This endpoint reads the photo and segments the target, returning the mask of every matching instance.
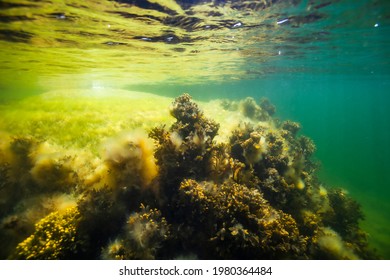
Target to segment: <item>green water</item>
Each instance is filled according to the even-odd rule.
[[[7,112],[7,120],[19,121],[17,117],[11,118],[12,105],[28,112],[28,103],[18,103],[53,90],[73,91],[79,89],[100,90],[122,89],[149,92],[172,99],[184,92],[190,93],[195,99],[206,102],[221,98],[237,100],[250,96],[256,98],[267,97],[277,108],[276,118],[289,119],[302,123],[302,133],[313,139],[317,147],[314,158],[322,163],[319,176],[325,186],[342,187],[362,205],[366,217],[361,226],[370,234],[369,241],[386,260],[390,258],[390,26],[390,1],[380,1],[195,1],[64,1],[8,1],[0,1],[0,96],[2,112]],[[0,120],[1,129],[9,126]],[[108,134],[121,131],[114,127]],[[84,100],[86,108],[95,109]],[[74,131],[83,130],[81,123]],[[111,107],[119,106],[120,98]],[[120,121],[116,115],[111,122]]]
[[[308,75],[300,75],[277,76],[257,81],[246,81],[225,85],[194,87],[190,91],[202,96],[202,92],[210,92],[234,98],[249,92],[251,96],[267,96],[273,101],[277,108],[277,115],[282,119],[291,119],[299,122],[303,125],[302,133],[309,135],[315,142],[317,146],[316,158],[321,162],[320,177],[326,185],[339,186],[344,188],[363,205],[366,218],[362,226],[370,233],[372,242],[386,258],[389,258],[390,206],[388,199],[390,195],[390,178],[387,174],[390,166],[390,126],[389,122],[390,116],[389,106],[390,100],[388,93],[390,83],[386,76],[375,78],[366,77],[350,78],[346,79],[343,75],[331,76]],[[185,88],[180,87],[179,92]]]
[[[221,96],[235,99],[248,95],[259,98],[265,96],[269,98],[277,107],[277,115],[282,119],[291,119],[299,122],[303,125],[302,133],[311,137],[317,145],[316,159],[321,162],[320,177],[327,186],[339,186],[348,190],[363,206],[366,217],[362,227],[370,233],[370,240],[386,259],[390,257],[390,205],[388,200],[390,196],[390,178],[387,174],[390,167],[390,113],[388,109],[390,105],[390,97],[388,93],[390,86],[389,76],[385,75],[372,76],[334,75],[289,74],[287,75],[277,75],[257,80],[212,85],[184,86],[171,86],[161,90],[164,94],[172,96],[184,91],[191,92],[195,97],[208,99],[205,93],[213,92],[213,96]]]

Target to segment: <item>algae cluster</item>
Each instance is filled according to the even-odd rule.
[[[267,99],[257,103],[252,97],[241,101],[221,101],[217,107],[233,116],[240,115],[240,119],[226,130],[227,121],[219,123],[207,117],[187,93],[175,98],[169,110],[174,121],[148,128],[120,134],[104,143],[101,156],[88,158],[73,154],[46,152],[49,148],[44,140],[31,137],[9,137],[1,142],[0,181],[1,240],[4,245],[0,257],[14,259],[176,259],[180,258],[219,259],[370,259],[379,258],[368,246],[367,235],[358,225],[363,216],[359,205],[342,189],[324,187],[315,175],[319,165],[311,159],[316,147],[309,138],[299,134],[300,124],[290,121],[282,122],[274,118],[275,108]]]

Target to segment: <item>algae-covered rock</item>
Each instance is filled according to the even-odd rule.
[[[182,179],[188,177],[203,178],[207,178],[209,174],[208,165],[210,159],[212,155],[211,150],[214,138],[217,134],[219,127],[215,122],[205,117],[202,111],[198,108],[197,104],[193,102],[188,94],[184,94],[174,100],[170,112],[177,119],[167,131],[164,127],[157,127],[151,130],[149,135],[156,143],[155,155],[160,172],[160,180],[165,191],[168,196],[172,195]]]
[[[35,232],[16,247],[14,254],[15,258],[22,259],[70,259],[77,255],[83,242],[77,239],[77,227],[80,217],[79,213],[76,207],[67,210],[63,213],[54,212],[50,214],[37,223],[35,227]]]
[[[136,212],[130,215],[128,219],[121,235],[117,237],[115,241],[109,243],[104,249],[101,256],[106,259],[155,259],[159,257],[159,251],[162,247],[165,251],[168,248],[163,248],[163,244],[170,236],[170,227],[164,217],[162,217],[161,212],[156,209],[150,209],[142,204],[139,212]]]
[[[9,243],[1,256],[22,259],[169,259],[182,258],[217,259],[341,259],[378,258],[368,246],[367,234],[359,227],[363,214],[359,204],[343,190],[325,188],[316,175],[318,166],[312,157],[316,147],[311,139],[300,134],[300,124],[292,121],[279,122],[274,120],[275,108],[267,99],[257,104],[253,98],[221,104],[230,110],[238,110],[242,120],[223,142],[215,139],[221,125],[208,118],[187,93],[175,98],[169,112],[176,120],[168,127],[158,124],[146,134],[140,130],[126,132],[103,141],[101,158],[90,158],[75,154],[69,156],[52,148],[48,143],[21,137],[2,142],[0,146],[0,193],[4,199],[0,200],[1,220],[0,241]],[[72,204],[68,207],[45,207],[50,199],[71,197]],[[25,219],[34,213],[34,219]],[[22,173],[20,180],[15,175]]]
[[[190,235],[195,236],[192,250],[196,252],[199,257],[204,258],[243,259],[257,259],[261,258],[272,259],[306,258],[306,240],[304,236],[300,236],[296,223],[291,216],[271,207],[258,190],[249,188],[243,185],[228,181],[221,185],[217,185],[209,182],[197,182],[193,180],[184,180],[180,187],[180,195],[177,202],[183,228],[194,228]]]

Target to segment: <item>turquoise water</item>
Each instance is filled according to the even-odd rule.
[[[390,258],[390,75],[390,1],[384,1],[212,1],[85,1],[84,5],[75,1],[9,1],[0,2],[0,95],[3,108],[19,106],[13,99],[22,100],[58,89],[64,90],[87,89],[99,90],[120,89],[148,92],[173,99],[184,92],[190,93],[196,100],[207,102],[223,98],[238,100],[251,96],[257,100],[266,96],[276,107],[276,118],[283,120],[289,119],[302,124],[301,133],[312,138],[318,148],[313,158],[320,162],[319,178],[326,187],[342,187],[361,204],[365,217],[361,227],[369,234],[369,242],[386,259]]]
[[[321,162],[320,177],[328,186],[339,186],[348,190],[363,206],[366,218],[362,225],[371,235],[370,240],[386,258],[389,258],[390,206],[388,200],[390,196],[390,178],[387,174],[390,167],[390,123],[390,113],[389,109],[390,99],[388,93],[390,82],[387,76],[378,77],[352,76],[346,77],[342,75],[320,75],[297,75],[275,76],[265,79],[253,81],[243,81],[226,85],[203,86],[191,87],[188,91],[193,93],[200,98],[206,98],[203,93],[208,92],[230,98],[239,98],[249,93],[255,97],[267,96],[277,106],[277,116],[283,119],[289,119],[300,122],[302,126],[302,133],[311,137],[317,145],[317,151],[314,157]],[[165,92],[182,92],[186,87],[172,88]]]
[[[390,195],[390,178],[387,174],[390,169],[390,113],[388,109],[390,105],[390,97],[388,93],[390,88],[390,81],[388,75],[366,76],[350,74],[346,76],[341,74],[333,75],[289,74],[287,75],[277,75],[257,80],[235,82],[224,84],[189,86],[172,86],[161,90],[164,94],[171,96],[186,91],[190,92],[197,97],[203,99],[213,98],[206,94],[212,92],[214,96],[219,96],[236,99],[248,95],[258,98],[266,96],[276,105],[278,118],[295,120],[302,124],[302,133],[311,137],[317,145],[316,159],[321,162],[320,177],[328,186],[339,186],[348,190],[363,206],[366,217],[362,227],[370,233],[370,240],[387,260],[390,256],[390,245],[389,241],[390,225],[390,205],[388,199]]]

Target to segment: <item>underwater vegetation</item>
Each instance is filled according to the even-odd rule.
[[[239,111],[243,119],[225,137],[217,138],[222,127],[219,123],[205,115],[188,93],[174,99],[169,111],[174,120],[170,125],[158,125],[146,131],[139,129],[112,137],[102,144],[102,152],[99,158],[92,157],[85,163],[74,154],[67,155],[46,142],[32,137],[2,136],[0,146],[0,237],[2,244],[0,258],[17,259],[176,259],[185,258],[208,259],[376,259],[380,257],[368,246],[368,237],[358,224],[364,217],[359,204],[342,189],[325,187],[316,176],[318,164],[311,159],[316,147],[312,140],[299,134],[300,124],[292,121],[280,121],[274,118],[275,108],[266,98],[258,103],[252,98],[236,101],[223,100],[220,105],[232,114]]]

